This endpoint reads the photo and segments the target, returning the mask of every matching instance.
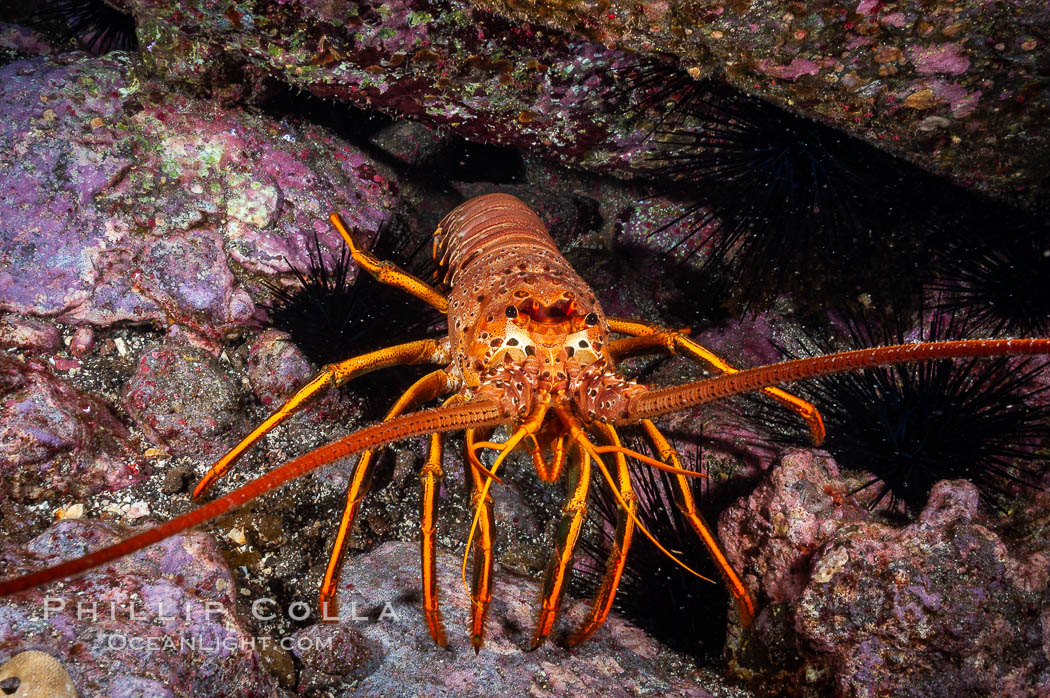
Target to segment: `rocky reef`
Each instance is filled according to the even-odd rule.
[[[617,1],[592,4],[482,1],[329,3],[293,2],[258,7],[235,3],[171,3],[132,0],[152,65],[169,79],[240,100],[277,80],[320,96],[341,99],[448,127],[470,138],[525,147],[570,164],[621,173],[642,165],[646,148],[630,118],[630,98],[615,82],[639,62],[660,56],[693,77],[716,75],[738,88],[855,135],[953,179],[1000,194],[1021,189],[1047,193],[1045,125],[1050,96],[1045,82],[1048,9],[1040,2],[1003,6],[978,2],[810,3],[782,7],[774,3],[666,2],[644,6]]]

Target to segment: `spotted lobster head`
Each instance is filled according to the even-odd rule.
[[[595,294],[562,256],[538,216],[517,198],[504,194],[492,194],[470,200],[445,216],[436,233],[436,252],[448,269],[450,341],[468,394],[493,399],[524,421],[542,405],[556,406],[587,422],[611,420],[623,415],[631,396],[645,389],[619,376],[609,353],[609,324]],[[527,442],[542,480],[552,481],[558,477],[564,455],[564,431],[557,423],[545,423]]]

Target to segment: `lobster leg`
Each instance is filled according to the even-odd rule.
[[[617,361],[627,357],[649,354],[658,351],[683,355],[695,361],[709,364],[724,374],[739,372],[733,366],[680,331],[663,329],[653,324],[618,318],[609,318],[609,325],[612,332],[630,335],[631,339],[619,340],[612,343],[610,351]],[[762,388],[765,393],[799,415],[808,425],[814,446],[819,446],[825,438],[825,428],[819,412],[813,404],[775,387]]]
[[[354,242],[340,216],[336,213],[332,213],[329,219],[349,247],[353,260],[380,282],[399,288],[429,304],[442,313],[448,313],[448,299],[429,285],[391,262],[380,260],[370,253],[359,248]]]
[[[473,503],[475,512],[467,542],[463,565],[463,581],[466,586],[465,570],[475,531],[480,528],[479,542],[475,551],[481,558],[475,557],[472,623],[472,643],[477,654],[484,639],[484,618],[491,597],[492,535],[494,528],[491,509],[491,500],[488,496],[489,489],[495,478],[495,472],[506,458],[520,444],[538,431],[549,408],[550,394],[541,397],[528,416],[505,442],[498,444],[485,441],[475,442],[475,427],[467,427],[466,432],[467,465],[474,487]],[[499,452],[490,469],[484,468],[477,456],[477,451],[482,448],[490,448]]]
[[[398,365],[452,363],[447,341],[429,339],[416,341],[385,348],[357,356],[338,363],[327,365],[306,384],[285,402],[282,406],[212,465],[194,489],[193,498],[199,498],[225,473],[236,459],[253,444],[322,391],[339,386],[354,378],[377,369]]]
[[[553,439],[551,446],[551,454],[549,467],[544,457],[543,449],[537,439],[533,436],[526,439],[526,446],[532,458],[534,466],[541,481],[551,484],[557,480],[563,467],[566,453],[566,434],[560,434]]]
[[[634,526],[633,514],[636,508],[636,499],[632,489],[626,459],[622,453],[615,453],[618,482],[622,498],[629,508],[630,513],[619,506],[616,528],[605,571],[601,585],[594,599],[590,615],[568,639],[566,644],[573,646],[585,641],[601,626],[611,609],[622,575],[631,543]],[[605,435],[609,442],[618,447],[622,445],[615,428],[596,422],[595,427]]]
[[[442,446],[442,434],[434,433],[430,437],[427,461],[420,476],[421,486],[421,557],[424,615],[432,638],[437,645],[443,647],[448,646],[438,605],[435,544],[436,540],[436,503],[439,483],[444,477],[441,460]]]
[[[742,624],[747,627],[752,623],[755,611],[753,602],[747,589],[734,570],[720,547],[714,534],[697,509],[688,478],[680,474],[674,474],[675,502],[694,530],[703,541],[716,564],[736,602]],[[682,468],[678,454],[652,421],[645,419],[641,423],[647,436],[662,459],[678,468]]]
[[[544,579],[540,615],[531,644],[532,649],[538,648],[552,631],[564,591],[575,547],[586,516],[586,502],[590,481],[591,455],[582,446],[574,449],[567,474],[567,484],[572,493],[563,508],[556,536],[554,553],[549,561]]]
[[[371,486],[376,450],[370,449],[362,452],[347,490],[346,501],[325,574],[320,587],[320,606],[323,618],[330,618],[340,573],[345,552],[345,543],[361,504]],[[432,399],[453,390],[456,382],[445,370],[437,370],[424,376],[409,387],[388,412],[383,421],[387,421]]]
[[[478,518],[478,537],[474,543],[474,553],[472,569],[471,602],[471,642],[476,654],[480,651],[484,638],[484,623],[492,596],[493,548],[495,529],[493,506],[493,499],[485,490],[486,471],[478,460],[475,450],[475,429],[468,429],[465,436],[468,471],[472,482],[472,508],[481,512]]]

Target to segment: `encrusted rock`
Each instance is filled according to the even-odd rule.
[[[31,351],[44,352],[55,351],[61,344],[61,335],[57,327],[52,323],[44,319],[24,316],[10,313],[0,315],[0,346],[18,348]]]
[[[238,387],[222,369],[216,360],[201,350],[187,346],[165,345],[148,351],[138,358],[136,370],[124,389],[123,403],[128,412],[142,428],[153,443],[166,446],[172,453],[199,455],[203,458],[216,457],[231,445],[228,441],[239,435],[244,427],[241,416]]]
[[[1047,6],[1039,0],[990,7],[984,3],[910,0],[893,4],[866,0],[846,6],[820,2],[789,7],[771,1],[732,5],[716,0],[698,3],[675,0],[642,6],[630,1],[544,3],[516,0],[376,0],[345,6],[299,0],[282,3],[280,12],[202,5],[190,13],[161,0],[131,0],[152,67],[172,80],[238,100],[268,94],[269,75],[322,97],[333,97],[451,128],[472,139],[524,147],[585,167],[624,170],[644,164],[646,128],[632,121],[632,97],[621,80],[649,54],[697,78],[716,74],[738,87],[922,163],[929,169],[1004,194],[1019,186],[1046,193],[1041,126],[1050,95],[1038,79],[1046,49]],[[930,131],[930,116],[947,124]]]
[[[307,243],[317,233],[323,247],[341,250],[342,242],[326,221],[329,211],[339,210],[351,228],[366,237],[386,222],[391,204],[388,184],[363,154],[318,128],[275,121],[259,114],[227,110],[206,101],[185,96],[133,75],[135,60],[125,53],[92,60],[79,53],[14,62],[0,69],[0,206],[7,214],[0,218],[0,311],[51,316],[65,322],[103,326],[121,322],[178,323],[213,341],[258,320],[243,272],[288,273],[288,263],[305,269]]]
[[[809,565],[815,551],[844,523],[869,520],[870,516],[866,510],[846,500],[847,486],[839,476],[838,468],[831,458],[817,456],[811,451],[794,451],[782,459],[751,494],[728,509],[719,522],[720,537],[725,542],[727,555],[738,570],[742,570],[751,587],[760,589],[764,597],[774,603],[796,600],[809,581]]]
[[[94,330],[89,326],[77,328],[70,340],[69,346],[69,350],[74,356],[83,357],[90,353],[94,346],[95,340]]]
[[[1050,660],[1043,648],[1048,549],[1045,537],[1034,549],[1031,537],[1013,552],[986,523],[975,486],[968,481],[945,481],[936,485],[926,508],[915,522],[901,527],[881,522],[848,492],[854,486],[840,477],[832,461],[797,450],[783,459],[749,497],[730,508],[720,520],[720,533],[729,554],[758,600],[759,615],[746,643],[735,642],[737,669],[757,680],[764,690],[776,687],[816,695],[832,689],[841,696],[951,696],[972,695],[1039,696],[1050,690]],[[785,672],[762,676],[762,663],[782,666]]]
[[[948,481],[937,484],[920,521],[899,529],[871,522],[842,528],[829,540],[812,569],[812,579],[800,600],[795,623],[801,635],[833,669],[838,693],[845,696],[957,696],[972,695],[1035,696],[1050,693],[1050,661],[1043,650],[1044,637],[1040,613],[1044,591],[1026,591],[1014,573],[1015,560],[999,537],[976,519],[978,495],[972,482]]]
[[[102,491],[120,489],[139,481],[146,475],[146,466],[126,427],[114,416],[108,404],[75,388],[52,374],[45,364],[37,361],[21,362],[0,353],[0,493],[5,497],[24,501],[56,496],[82,496]]]
[[[538,695],[651,693],[666,695],[709,696],[717,687],[688,674],[676,674],[661,667],[659,644],[614,614],[589,641],[569,651],[555,644],[590,609],[588,604],[567,599],[553,639],[535,651],[528,651],[540,593],[538,583],[498,569],[483,648],[475,655],[468,633],[470,600],[462,588],[459,557],[438,551],[438,580],[441,606],[449,643],[448,650],[434,646],[425,624],[421,606],[419,545],[388,542],[367,555],[348,560],[339,589],[340,623],[355,629],[354,639],[345,645],[354,649],[349,660],[341,654],[320,668],[326,672],[347,672],[346,679],[359,679],[356,691],[372,695],[413,695],[432,692],[477,695]],[[296,636],[312,636],[321,631],[308,628]]]
[[[149,696],[206,696],[227,694],[235,687],[237,696],[274,696],[274,680],[263,670],[249,630],[235,612],[236,586],[211,537],[191,531],[174,537],[78,577],[0,600],[0,662],[31,648],[43,650],[66,668],[79,695]],[[20,549],[7,548],[0,555],[4,577],[54,564],[119,540],[125,532],[99,521],[69,520],[58,523]]]
[[[248,356],[248,378],[251,384],[252,390],[261,403],[272,411],[278,407],[313,378],[318,370],[295,345],[287,333],[276,330],[266,330],[250,344]],[[326,392],[321,399],[332,393]]]

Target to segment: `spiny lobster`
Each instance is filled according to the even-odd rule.
[[[193,494],[200,498],[248,447],[318,394],[370,371],[402,364],[432,364],[441,366],[414,383],[394,404],[383,421],[302,455],[247,484],[188,513],[89,555],[0,583],[0,595],[11,594],[87,570],[216,517],[284,483],[349,454],[361,451],[320,593],[323,611],[334,599],[347,536],[371,482],[375,449],[401,439],[429,433],[429,450],[420,476],[423,609],[429,632],[437,645],[447,645],[438,604],[435,557],[435,522],[438,488],[442,475],[442,434],[465,431],[465,456],[472,483],[474,516],[466,552],[473,550],[471,640],[476,652],[481,647],[492,588],[494,515],[489,489],[506,457],[518,448],[529,452],[540,480],[553,484],[565,471],[568,494],[557,530],[555,550],[547,566],[533,648],[542,643],[552,631],[586,512],[592,465],[598,469],[619,504],[619,516],[604,576],[589,613],[567,642],[582,643],[599,628],[610,611],[635,529],[649,535],[637,519],[627,457],[674,473],[675,503],[711,552],[735,600],[742,623],[752,621],[754,603],[697,510],[680,457],[650,419],[735,394],[761,389],[805,420],[817,445],[825,433],[816,407],[778,388],[774,384],[886,364],[947,358],[1050,353],[1050,339],[968,340],[900,345],[838,353],[739,371],[681,332],[638,321],[606,316],[592,291],[563,258],[537,215],[516,197],[493,193],[463,203],[441,220],[434,239],[435,255],[446,269],[447,297],[421,280],[357,247],[337,214],[330,216],[356,262],[380,281],[402,289],[448,314],[449,337],[402,343],[327,366],[208,470]],[[682,355],[719,370],[723,375],[658,390],[620,376],[615,363],[629,357],[663,352]],[[624,447],[616,427],[638,423],[658,459]],[[498,425],[507,425],[510,435],[502,444],[488,440]],[[441,407],[412,412],[418,405],[448,395]],[[489,465],[482,462],[482,451],[497,452]]]

